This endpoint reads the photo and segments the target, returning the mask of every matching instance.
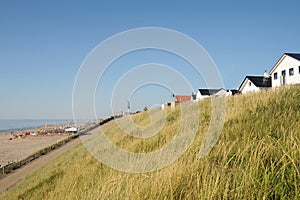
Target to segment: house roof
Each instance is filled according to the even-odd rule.
[[[256,87],[263,88],[271,87],[271,78],[269,77],[267,78],[263,76],[246,76],[239,88],[239,92],[243,88],[245,84],[244,84],[247,79],[251,81]]]
[[[187,95],[176,95],[175,97],[175,101],[180,102],[184,102],[191,101],[192,97],[193,96]]]
[[[213,95],[220,91],[221,90],[223,89],[199,89],[200,94],[203,95],[209,95],[207,96]]]
[[[300,61],[300,53],[284,53],[281,57],[276,63],[272,69],[270,70],[269,74],[272,74],[280,63],[281,63],[283,59],[287,56],[291,57],[299,61]]]
[[[267,78],[263,76],[246,76],[246,78],[248,78],[252,83],[258,87],[271,87],[271,80],[270,76],[269,78]]]
[[[296,53],[284,53],[287,55],[300,61],[300,54]]]
[[[229,90],[232,92],[232,95],[239,94],[242,92],[238,91],[240,90],[234,89]]]

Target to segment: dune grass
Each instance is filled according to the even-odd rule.
[[[100,163],[81,145],[63,154],[53,161],[28,176],[7,191],[0,194],[0,199],[300,199],[300,86],[281,88],[248,95],[239,95],[227,98],[226,102],[227,112],[225,122],[221,136],[211,152],[204,158],[200,159],[198,154],[210,121],[210,99],[205,100],[196,104],[200,109],[198,132],[194,141],[188,150],[174,163],[160,170],[150,173],[136,174],[121,172],[110,168]],[[180,125],[181,110],[178,108],[166,111],[165,125],[157,135],[146,139],[137,139],[132,136],[124,134],[114,120],[105,127],[105,133],[112,142],[123,148],[133,152],[148,152],[160,148],[173,138]],[[133,121],[145,129],[150,122],[149,113],[157,111],[148,111],[133,115]],[[163,123],[158,115],[151,123]]]

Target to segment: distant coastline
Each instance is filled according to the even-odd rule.
[[[73,124],[73,120],[71,119],[0,119],[0,133],[11,131],[14,131],[26,129],[31,129],[47,125],[51,126],[54,125]]]

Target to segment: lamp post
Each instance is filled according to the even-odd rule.
[[[130,101],[128,99],[127,104],[128,114],[130,114]]]

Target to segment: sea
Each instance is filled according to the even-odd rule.
[[[38,127],[45,126],[45,124],[52,125],[57,125],[69,124],[73,123],[73,120],[63,119],[15,119],[11,120],[11,119],[8,120],[4,119],[0,119],[0,132],[12,131],[25,129],[34,128]]]

